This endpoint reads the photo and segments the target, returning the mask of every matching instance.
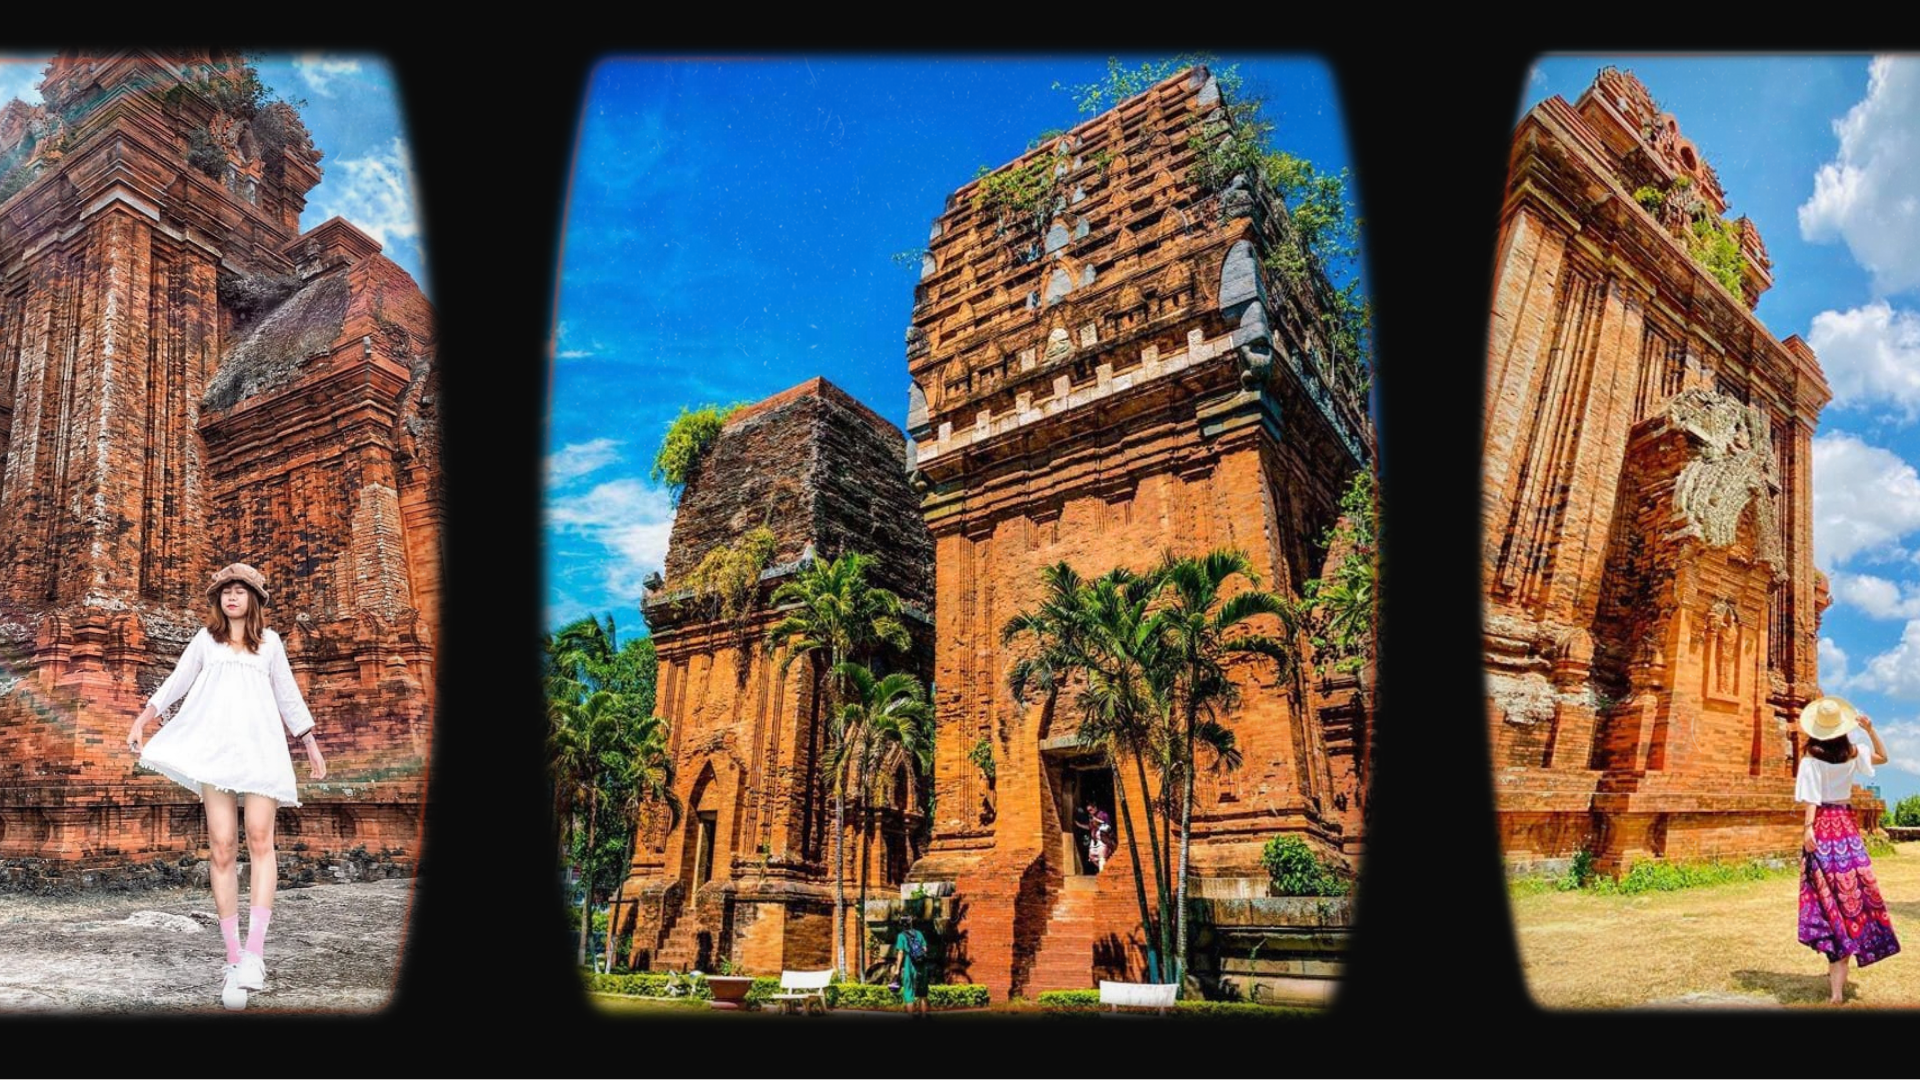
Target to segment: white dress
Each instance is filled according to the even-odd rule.
[[[299,806],[286,733],[301,737],[315,725],[293,677],[281,639],[272,629],[264,630],[259,652],[251,654],[217,641],[204,627],[193,637],[173,672],[148,701],[161,714],[183,696],[187,697],[178,714],[147,741],[139,765],[165,775],[199,795],[204,784],[235,793],[257,793],[277,800],[282,805]]]

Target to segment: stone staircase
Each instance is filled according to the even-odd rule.
[[[1100,979],[1144,978],[1144,973],[1126,971],[1135,962],[1127,935],[1137,933],[1139,917],[1129,863],[1116,856],[1101,874],[1066,876],[1047,922],[1045,932],[1025,979],[1023,994],[1030,998],[1047,991],[1096,988]]]
[[[697,919],[685,918],[687,911],[683,906],[668,915],[661,939],[662,944],[654,954],[650,965],[653,971],[674,971],[685,972],[693,967],[698,955]]]

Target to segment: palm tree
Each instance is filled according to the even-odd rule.
[[[587,811],[587,846],[581,865],[587,899],[583,904],[583,925],[588,921],[593,882],[605,861],[593,846],[600,823],[602,791],[626,768],[626,751],[620,748],[623,726],[649,719],[653,710],[656,663],[651,640],[640,636],[619,647],[614,619],[609,613],[604,620],[587,615],[546,636],[543,642],[543,675],[548,706],[550,764],[553,787],[555,843],[565,864],[583,805]],[[599,838],[603,844],[613,845],[618,834]],[[585,932],[583,928],[580,962],[584,964]]]
[[[581,904],[581,926],[577,962],[585,966],[593,890],[594,833],[604,775],[620,760],[618,754],[610,752],[609,743],[616,741],[622,712],[628,707],[626,701],[614,691],[600,690],[589,694],[584,701],[554,703],[549,707],[553,725],[549,732],[548,753],[556,789],[564,793],[561,797],[570,809],[568,835],[579,827],[571,820],[585,804],[586,844],[581,868],[584,888]]]
[[[1271,658],[1284,673],[1295,655],[1290,641],[1297,630],[1294,608],[1285,599],[1259,589],[1260,580],[1244,552],[1221,548],[1204,556],[1177,558],[1168,553],[1158,573],[1166,603],[1159,616],[1165,625],[1179,725],[1172,743],[1172,770],[1180,778],[1181,835],[1175,903],[1177,932],[1174,947],[1174,982],[1183,982],[1187,926],[1186,892],[1188,875],[1196,747],[1205,723],[1215,739],[1227,731],[1217,723],[1218,715],[1237,703],[1238,692],[1225,666],[1231,657],[1255,655]],[[1278,638],[1250,631],[1246,625],[1261,615],[1279,619],[1285,634]],[[1222,590],[1232,577],[1243,578],[1252,586],[1223,599]]]
[[[848,689],[839,670],[842,663],[865,654],[879,641],[906,653],[911,647],[899,598],[891,591],[867,584],[872,558],[858,552],[848,552],[835,559],[813,561],[795,577],[781,584],[770,597],[772,606],[794,605],[794,610],[768,632],[766,643],[769,652],[782,646],[788,648],[778,667],[783,676],[796,658],[805,654],[813,662],[816,686],[825,674],[829,743],[825,759],[831,765],[838,761],[833,781],[836,969],[844,973],[846,965],[844,863],[845,763],[840,746],[856,735],[836,719]]]
[[[1085,620],[1080,624],[1081,640],[1077,650],[1086,679],[1075,700],[1083,716],[1077,734],[1082,745],[1104,749],[1114,768],[1115,795],[1132,864],[1151,981],[1160,981],[1160,958],[1164,953],[1164,914],[1170,901],[1154,823],[1153,799],[1145,768],[1169,707],[1171,688],[1165,628],[1149,607],[1158,586],[1156,579],[1116,568],[1085,587]],[[1119,762],[1125,757],[1133,758],[1142,796],[1146,832],[1156,872],[1156,907],[1149,911],[1137,838]]]
[[[892,804],[891,780],[901,765],[908,765],[916,779],[931,770],[933,757],[933,712],[916,677],[901,671],[876,679],[866,666],[844,661],[835,672],[848,688],[848,700],[840,709],[839,728],[854,735],[840,740],[841,756],[849,759],[856,776],[855,789],[860,795],[863,820],[860,885],[857,907],[864,927],[871,831],[871,812],[875,793],[883,793],[883,804]],[[866,932],[859,934],[856,970],[863,982],[866,971]],[[834,761],[837,776],[848,762]]]
[[[622,718],[613,755],[617,762],[609,779],[611,789],[618,793],[620,814],[629,836],[623,867],[631,867],[639,841],[642,822],[651,807],[664,806],[668,815],[667,826],[670,831],[677,824],[683,811],[682,802],[673,790],[674,768],[670,752],[667,721],[662,717],[630,714]],[[612,971],[617,924],[610,918],[606,944],[606,969]]]
[[[1042,571],[1046,592],[1040,604],[1031,611],[1015,614],[1002,629],[1001,640],[1003,647],[1011,647],[1024,636],[1030,643],[1008,672],[1008,687],[1016,702],[1025,705],[1028,688],[1037,687],[1046,694],[1042,715],[1042,737],[1053,715],[1059,693],[1065,684],[1085,668],[1083,644],[1088,613],[1086,584],[1069,564],[1062,560]]]

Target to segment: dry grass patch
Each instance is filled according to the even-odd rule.
[[[1589,892],[1552,892],[1510,899],[1528,988],[1540,1006],[1555,1009],[1601,1009],[1634,1007],[1827,1006],[1826,959],[1797,941],[1798,877],[1783,873],[1762,880],[1635,895],[1599,895]],[[1905,952],[1849,974],[1848,1006],[1920,1007],[1920,882],[1920,843],[1898,845],[1896,854],[1875,860],[1876,875]]]

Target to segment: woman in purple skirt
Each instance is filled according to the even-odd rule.
[[[1798,767],[1795,799],[1806,804],[1799,914],[1799,940],[1824,955],[1829,960],[1830,1004],[1842,1004],[1849,956],[1863,967],[1899,952],[1899,947],[1850,803],[1854,782],[1873,778],[1875,765],[1888,762],[1886,749],[1869,718],[1841,699],[1824,697],[1806,705],[1798,722],[1807,739]],[[1856,726],[1864,730],[1873,744],[1871,759],[1848,737]]]

